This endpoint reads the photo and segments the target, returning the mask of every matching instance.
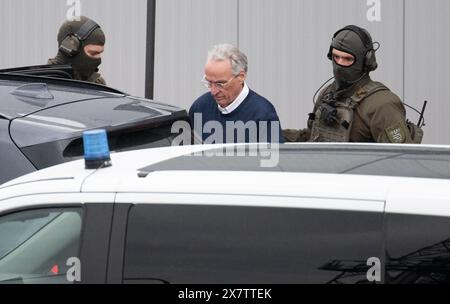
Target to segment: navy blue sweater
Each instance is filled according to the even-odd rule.
[[[197,132],[201,131],[202,140],[204,141],[209,137],[207,143],[254,142],[283,142],[283,138],[281,126],[278,116],[274,107],[267,99],[250,90],[249,94],[239,106],[239,107],[229,114],[222,114],[218,108],[217,104],[210,92],[201,96],[194,102],[189,111],[191,125]],[[201,114],[201,120],[194,121],[194,114]],[[278,134],[278,138],[270,134],[273,127]],[[214,126],[221,127],[222,130],[215,130]],[[228,134],[227,131],[227,121],[228,123]],[[207,128],[205,130],[205,124],[207,124]],[[223,135],[218,132],[223,131]],[[207,123],[212,121],[214,123]]]

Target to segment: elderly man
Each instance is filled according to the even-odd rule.
[[[98,67],[101,63],[101,56],[104,51],[105,39],[104,33],[98,24],[94,21],[82,15],[79,21],[67,21],[60,27],[57,38],[59,48],[56,57],[48,60],[48,64],[68,64],[72,65],[75,79],[85,81],[92,82],[105,85],[106,83],[102,76],[98,72]]]
[[[403,104],[399,97],[392,92],[382,83],[370,80],[369,73],[377,68],[377,64],[372,39],[367,30],[354,25],[350,25],[341,29],[334,34],[328,53],[328,57],[332,63],[335,81],[322,91],[308,120],[308,129],[302,130],[296,130],[288,129],[284,131],[286,141],[341,142],[369,142],[392,143],[420,143],[423,135],[423,131],[413,124],[406,121],[406,112]]]
[[[234,46],[227,44],[216,46],[209,52],[205,69],[205,74],[202,82],[209,91],[200,97],[194,102],[189,111],[190,118],[196,135],[200,137],[202,142],[208,143],[255,142],[278,142],[283,141],[281,127],[277,113],[273,105],[265,98],[250,90],[246,83],[248,68],[247,56]]]

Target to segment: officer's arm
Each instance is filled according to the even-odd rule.
[[[282,130],[283,132],[284,141],[287,142],[306,142],[309,140],[311,131],[307,128],[303,129],[286,129]]]
[[[372,136],[378,143],[412,143],[412,140],[406,124],[406,111],[400,99],[393,93],[389,92],[389,94],[383,93],[378,96],[377,100],[374,100],[374,106],[371,115],[369,115],[369,124]],[[371,102],[371,100],[367,100],[366,102]]]

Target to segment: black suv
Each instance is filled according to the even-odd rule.
[[[71,79],[72,71],[70,66],[36,66],[4,70],[0,71],[0,184],[24,174],[81,157],[83,153],[82,138],[83,131],[100,128],[107,129],[111,151],[120,151],[170,145],[172,138],[177,135],[171,133],[171,127],[174,121],[188,119],[186,110],[141,98],[137,98],[105,86]]]

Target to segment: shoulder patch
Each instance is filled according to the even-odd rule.
[[[402,127],[403,126],[399,123],[385,129],[385,131],[389,141],[392,143],[404,143],[406,140],[406,129]]]

